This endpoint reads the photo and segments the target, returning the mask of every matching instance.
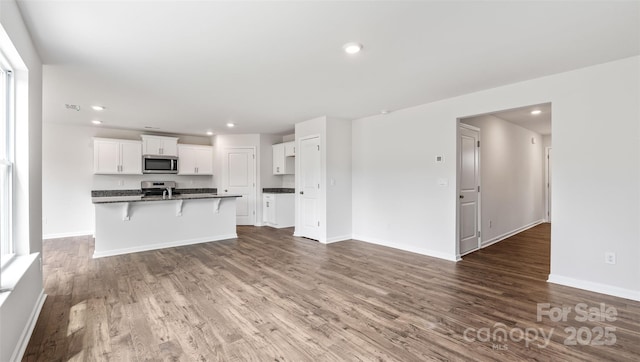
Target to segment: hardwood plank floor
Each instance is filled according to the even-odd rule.
[[[44,273],[47,298],[23,360],[28,361],[124,361],[147,360],[186,361],[316,361],[523,360],[640,360],[640,303],[546,283],[549,267],[549,224],[544,224],[465,257],[460,263],[450,262],[356,241],[348,241],[327,245],[291,236],[291,229],[238,227],[238,239],[91,260],[93,245],[90,236],[44,241]],[[618,313],[615,321],[578,321],[575,306],[580,302],[589,307],[614,307]],[[549,303],[551,307],[573,307],[566,321],[553,321],[547,314],[537,321],[537,303]],[[604,341],[611,342],[614,334],[616,342],[609,345],[589,345]],[[544,344],[543,333],[551,339],[543,349],[538,346]],[[613,328],[604,339],[604,327]]]

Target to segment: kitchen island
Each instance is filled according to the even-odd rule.
[[[207,242],[226,239],[236,238],[236,198],[242,196],[205,192],[183,193],[169,197],[157,196],[144,196],[140,193],[126,191],[112,192],[92,192],[92,201],[95,206],[95,245],[94,258]]]

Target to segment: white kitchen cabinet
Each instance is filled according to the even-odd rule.
[[[291,157],[295,156],[295,142],[293,141],[289,141],[291,142],[285,142],[284,145],[284,149],[285,157]]]
[[[178,144],[178,175],[213,175],[213,147],[209,146]]]
[[[158,155],[173,156],[177,156],[177,146],[178,138],[174,137],[157,136],[149,135],[141,135],[142,140],[143,144],[143,154],[148,155]]]
[[[280,144],[276,144],[272,146],[273,150],[273,175],[295,174],[295,157],[287,157],[285,154],[285,143]]]
[[[94,138],[94,174],[103,174],[138,175],[142,174],[142,142],[138,141],[98,138]]]
[[[263,193],[263,222],[266,226],[270,226],[276,228],[294,227],[294,217],[295,219],[294,208],[295,199],[293,193]]]

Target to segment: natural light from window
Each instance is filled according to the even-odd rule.
[[[3,266],[14,257],[14,244],[12,234],[12,212],[13,208],[12,191],[14,162],[13,157],[14,134],[13,129],[13,89],[14,91],[13,73],[4,57],[0,53],[0,265]]]

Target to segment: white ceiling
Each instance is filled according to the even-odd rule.
[[[552,110],[552,106],[549,102],[545,104],[528,106],[515,109],[491,113],[494,116],[515,124],[543,135],[551,135]],[[535,115],[530,113],[534,110],[540,110],[542,113]]]
[[[292,131],[295,123],[322,115],[352,119],[378,113],[384,109],[392,110],[640,54],[640,5],[639,1],[617,2],[490,2],[486,1],[424,2],[377,1],[373,2],[318,2],[100,1],[17,0],[44,63],[44,121],[86,124],[97,117],[108,127],[142,129],[149,125],[170,133],[201,134],[210,129],[219,133],[280,133]],[[343,53],[341,45],[352,40],[364,44],[364,50],[355,57]],[[109,109],[99,114],[88,107],[96,103]],[[67,103],[81,105],[79,112],[64,109]],[[223,124],[233,120],[238,126],[230,131]]]

